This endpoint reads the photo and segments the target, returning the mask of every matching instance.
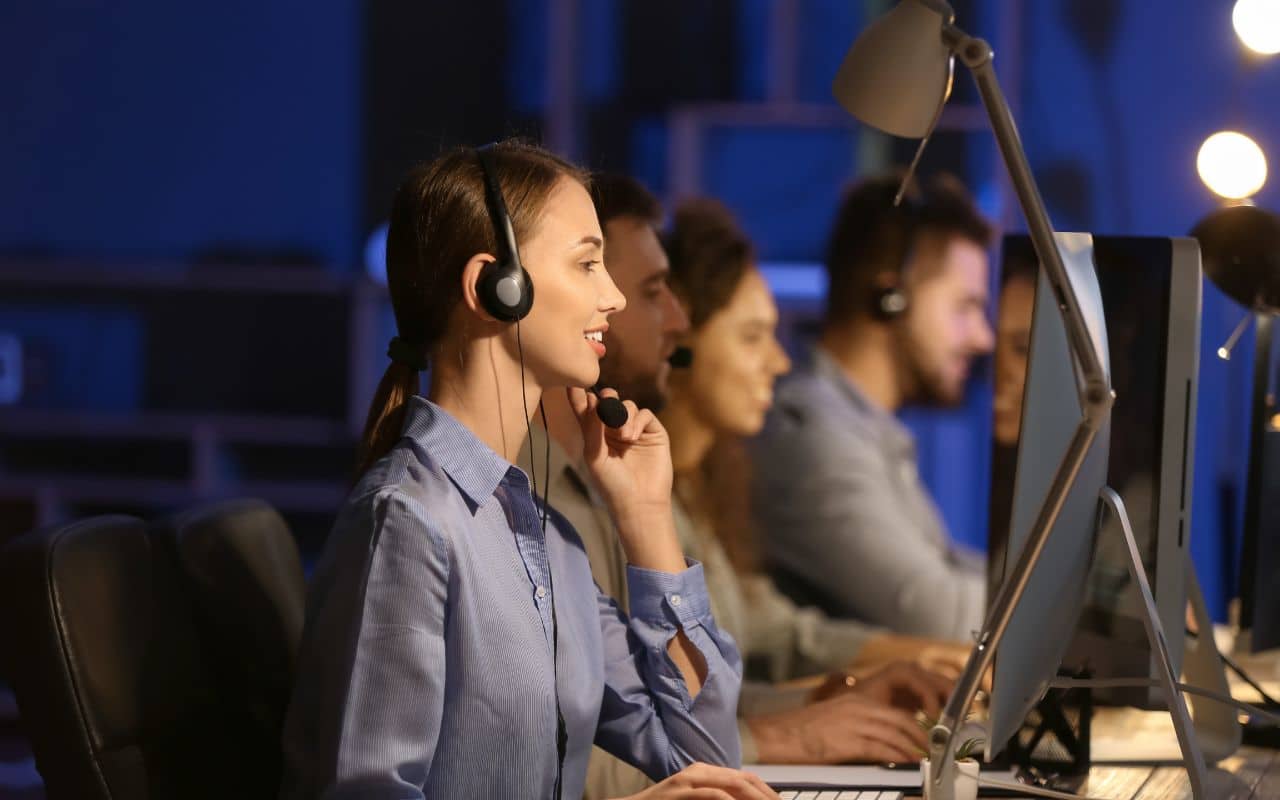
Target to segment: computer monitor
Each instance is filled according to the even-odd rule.
[[[1093,237],[1092,254],[1108,342],[1107,353],[1115,400],[1109,427],[1100,434],[1053,535],[1064,555],[1042,557],[1041,567],[1064,573],[1056,579],[1065,609],[1053,617],[1053,628],[1035,625],[1037,611],[1059,602],[1037,573],[1023,598],[1025,624],[1008,630],[997,652],[992,701],[992,750],[998,750],[1016,730],[1060,665],[1072,670],[1086,668],[1096,677],[1154,677],[1138,587],[1130,579],[1126,546],[1116,518],[1108,512],[1097,532],[1097,491],[1104,483],[1119,493],[1125,504],[1155,598],[1175,673],[1180,668],[1184,646],[1187,548],[1190,518],[1195,393],[1199,342],[1200,278],[1199,251],[1193,239]],[[1073,410],[1054,411],[1068,400],[1075,407],[1073,366],[1063,355],[1065,335],[1058,310],[1026,236],[1005,238],[997,323],[989,573],[994,588],[1012,563],[1041,500],[1044,475],[1051,474],[1076,422]],[[1151,708],[1164,704],[1157,688],[1118,691],[1111,699]],[[1067,623],[1066,611],[1074,611],[1077,617]],[[1041,640],[1057,638],[1052,647]]]
[[[1057,298],[1043,270],[1027,269],[1030,284],[1006,284],[1001,320],[997,321],[993,436],[1008,452],[997,451],[992,463],[1009,467],[995,477],[993,494],[1008,499],[1002,513],[993,515],[993,534],[989,539],[990,598],[1018,558],[1082,416],[1075,366]],[[1057,673],[1084,604],[1101,489],[1105,485],[1110,423],[1104,419],[1081,465],[995,653],[987,757],[1003,749]],[[1109,371],[1105,324],[1100,292],[1094,271],[1090,235],[1056,234],[1068,276],[1102,364]]]
[[[1249,427],[1249,457],[1244,499],[1245,507],[1239,553],[1239,625],[1241,634],[1236,645],[1253,653],[1280,647],[1280,430],[1275,408],[1274,382],[1276,349],[1274,345],[1275,320],[1266,314],[1257,314]]]

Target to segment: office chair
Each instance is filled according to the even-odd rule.
[[[242,706],[248,715],[244,732],[264,752],[278,753],[281,731],[294,678],[305,610],[305,578],[295,539],[283,518],[269,505],[259,500],[246,499],[217,502],[190,509],[158,522],[153,529],[157,537],[173,548],[191,601],[200,638],[207,651],[216,655],[210,662],[223,696]],[[279,760],[270,767],[278,782]]]
[[[0,552],[0,608],[5,609],[6,646],[0,649],[0,663],[14,688],[23,722],[50,800],[155,800],[170,798],[274,797],[278,790],[270,771],[279,761],[278,746],[264,751],[260,744],[242,732],[253,723],[243,704],[227,702],[211,664],[219,655],[203,645],[173,554],[138,518],[104,515],[32,532],[10,541]]]

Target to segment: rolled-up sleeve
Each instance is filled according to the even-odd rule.
[[[614,601],[602,592],[598,598],[605,662],[605,689],[595,741],[603,748],[633,764],[657,781],[696,761],[732,766],[742,763],[736,715],[742,665],[735,642],[715,625],[700,563],[691,562],[680,574],[628,567],[627,574],[631,615],[629,619],[619,611]],[[668,654],[667,645],[682,630],[706,663],[706,676],[696,697],[691,697],[681,673]]]

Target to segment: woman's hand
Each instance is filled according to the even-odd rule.
[[[672,468],[669,437],[652,411],[639,409],[631,399],[622,401],[628,413],[627,421],[618,429],[606,427],[595,412],[600,398],[580,388],[569,388],[568,392],[571,405],[577,415],[584,441],[584,460],[610,508],[616,512],[648,506],[669,510],[672,485]],[[605,389],[600,392],[601,397],[617,397],[617,391]]]
[[[685,570],[685,561],[675,533],[671,510],[672,468],[669,439],[665,430],[651,411],[639,409],[632,400],[623,401],[628,413],[627,423],[617,429],[607,428],[596,415],[597,397],[579,388],[568,388],[568,399],[577,416],[584,441],[583,458],[611,513],[629,563],[639,567],[676,573]],[[600,395],[617,397],[615,390],[604,389]]]
[[[631,797],[630,800],[780,800],[779,796],[756,775],[743,771],[700,763],[695,763],[663,781]]]

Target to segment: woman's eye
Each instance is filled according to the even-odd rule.
[[[587,272],[591,272],[595,271],[595,266],[600,264],[602,262],[599,260],[589,260],[582,262],[580,264]]]

